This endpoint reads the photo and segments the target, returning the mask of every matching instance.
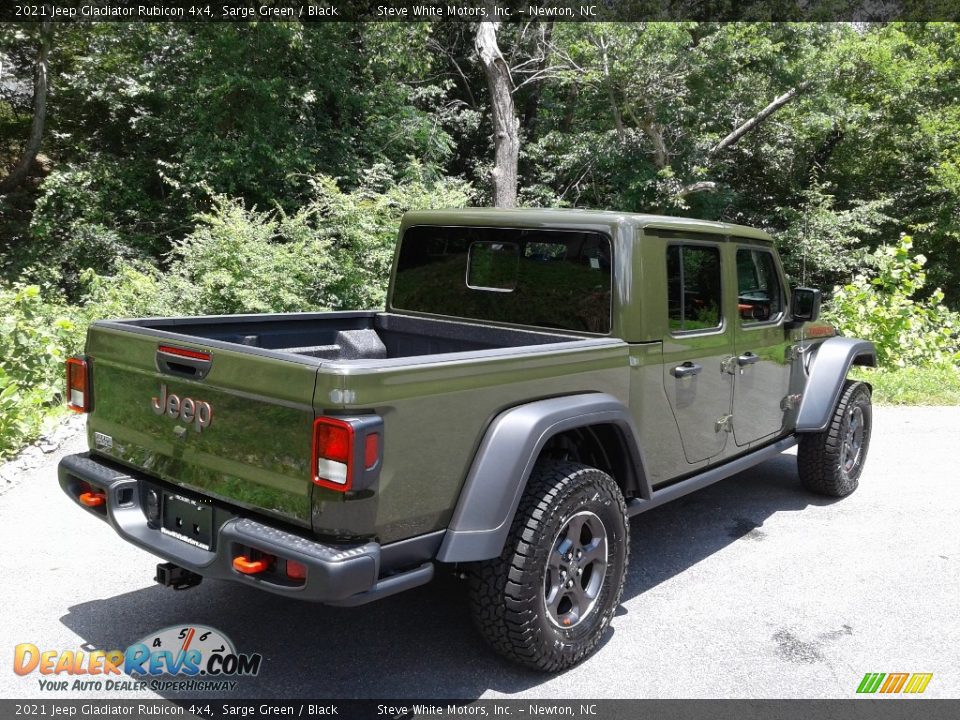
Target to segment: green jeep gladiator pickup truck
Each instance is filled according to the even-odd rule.
[[[110,524],[121,537],[169,561],[158,566],[156,581],[179,589],[195,585],[204,577],[231,580],[289,597],[354,606],[427,583],[443,566],[467,577],[477,626],[494,648],[515,661],[550,672],[569,667],[595,650],[619,603],[628,563],[629,517],[730,476],[798,444],[799,479],[811,491],[841,497],[856,489],[871,438],[870,386],[845,379],[851,365],[875,365],[875,349],[818,321],[820,292],[802,288],[790,291],[770,237],[759,230],[715,222],[601,211],[468,209],[409,213],[403,218],[385,311],[135,319],[97,322],[90,328],[84,355],[67,362],[69,404],[87,415],[89,452],[64,458],[59,467],[60,486],[81,508]]]

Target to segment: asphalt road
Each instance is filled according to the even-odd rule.
[[[23,473],[0,497],[0,684],[0,698],[83,697],[83,693],[41,693],[35,675],[20,678],[10,670],[14,644],[25,642],[60,650],[123,648],[151,632],[174,624],[201,623],[221,629],[244,651],[264,654],[261,675],[244,681],[237,694],[252,698],[578,698],[852,697],[865,672],[933,672],[925,697],[960,697],[960,485],[956,452],[960,443],[960,408],[878,408],[870,457],[858,491],[846,500],[830,501],[808,495],[799,487],[793,455],[784,456],[633,520],[631,566],[622,605],[600,652],[580,666],[552,678],[513,667],[488,651],[472,629],[459,582],[449,579],[364,607],[340,610],[279,598],[230,583],[210,581],[183,593],[161,588],[152,582],[156,559],[120,540],[108,526],[79,511],[61,494],[54,475],[59,454],[82,450],[82,439],[74,438],[37,468]],[[156,697],[153,692],[127,693],[112,697]]]

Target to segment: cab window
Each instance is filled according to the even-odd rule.
[[[738,312],[743,324],[773,321],[779,318],[783,310],[783,292],[772,253],[762,250],[742,248],[737,251],[738,297]]]
[[[711,246],[691,245],[671,245],[667,249],[668,301],[669,325],[671,332],[684,332],[710,330],[720,327],[722,323],[721,265],[719,248]]]

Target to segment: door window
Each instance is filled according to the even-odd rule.
[[[685,332],[718,329],[722,324],[721,263],[719,248],[710,246],[690,245],[671,245],[667,249],[668,298],[669,326],[672,332]]]

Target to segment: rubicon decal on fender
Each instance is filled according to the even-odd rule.
[[[180,420],[188,424],[192,424],[197,432],[201,432],[212,424],[213,416],[213,410],[210,403],[187,397],[182,398],[176,394],[168,393],[166,384],[161,384],[159,397],[153,397],[151,401],[153,412],[158,415],[165,415],[171,418]]]

